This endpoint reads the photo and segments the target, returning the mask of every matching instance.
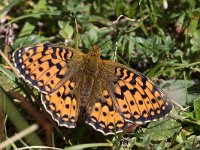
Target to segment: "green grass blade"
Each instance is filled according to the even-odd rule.
[[[7,12],[14,6],[19,2],[21,1],[19,0],[12,0],[14,1],[10,2],[10,4],[1,10],[0,11],[0,18],[2,18],[5,14]]]
[[[51,12],[41,12],[28,14],[20,16],[10,21],[1,27],[4,27],[14,22],[16,22],[23,19],[31,17],[37,17],[43,15],[59,15],[62,13],[59,11],[55,11]]]
[[[17,131],[21,131],[30,126],[29,124],[23,117],[11,100],[9,98],[4,90],[0,87],[0,107],[1,107],[5,114],[7,114],[9,119],[15,127],[16,127]],[[36,133],[31,133],[25,137],[26,142],[30,144],[31,145],[45,145]]]

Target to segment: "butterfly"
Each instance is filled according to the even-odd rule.
[[[75,128],[78,117],[82,112],[81,110],[84,110],[86,115],[86,123],[92,126],[96,130],[101,132],[105,135],[113,134],[121,132],[126,128],[133,124],[142,124],[162,118],[169,114],[173,106],[170,99],[156,84],[139,72],[124,65],[108,60],[101,60],[99,50],[101,49],[97,46],[93,46],[87,55],[76,49],[60,45],[46,43],[44,44],[39,44],[18,49],[13,54],[14,64],[23,79],[29,83],[41,93],[41,100],[43,105],[46,110],[59,125],[69,128]]]

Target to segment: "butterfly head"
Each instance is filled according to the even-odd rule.
[[[100,52],[99,54],[100,48],[100,47],[96,45],[94,45],[93,45],[91,50],[90,48],[89,55],[92,57],[100,57]]]

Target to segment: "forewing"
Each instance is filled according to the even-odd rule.
[[[66,80],[72,75],[75,68],[70,68],[71,64],[76,65],[77,69],[81,63],[80,64],[82,56],[81,58],[82,53],[72,48],[46,43],[47,44],[40,44],[32,46],[21,48],[15,51],[13,55],[14,63],[14,64],[18,71],[26,81],[27,81],[41,92],[46,93],[52,93],[65,83]]]
[[[52,117],[60,126],[65,126],[69,128],[74,128],[76,124],[76,122],[78,115],[78,101],[75,95],[74,88],[75,90],[75,82],[70,81],[72,80],[67,80],[64,85],[59,88],[58,90],[51,94],[42,94],[42,96],[41,100],[43,105],[46,110]]]

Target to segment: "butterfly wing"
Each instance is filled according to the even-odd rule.
[[[76,70],[80,66],[82,61],[82,57],[80,56],[84,55],[84,54],[72,48],[47,43],[45,44],[40,44],[32,46],[21,48],[15,51],[13,55],[14,63],[14,64],[18,71],[26,81],[27,81],[41,92],[46,93],[52,93],[58,89],[61,86],[73,75]],[[72,67],[71,68],[72,64],[77,67]]]
[[[171,102],[167,95],[154,83],[149,79],[140,73],[121,64],[109,61],[102,61],[103,66],[102,70],[107,70],[104,72],[102,72],[102,75],[107,75],[106,79],[108,91],[113,102],[116,110],[120,115],[124,119],[135,124],[142,124],[162,118],[169,114],[173,107]]]
[[[74,82],[71,80],[67,80],[64,85],[59,88],[58,89],[58,90],[51,94],[44,94],[44,93],[40,96],[42,96],[41,100],[43,105],[46,110],[52,117],[60,126],[65,126],[69,128],[74,128],[76,125],[76,121],[78,117],[78,111],[79,109],[78,104],[78,100],[75,94],[74,90],[76,86],[75,82]]]
[[[90,125],[95,129],[98,131],[102,132],[105,135],[107,135],[122,132],[124,128],[126,128],[131,124],[124,120],[116,110],[111,99],[110,94],[109,96],[108,90],[104,90],[102,93],[102,95],[101,99],[96,100],[92,99],[97,102],[93,104],[89,112],[88,117],[86,121],[86,123]]]
[[[140,73],[136,71],[125,66],[115,62],[102,60],[99,70],[100,70],[99,74],[97,78],[94,83],[93,89],[96,93],[91,93],[88,115],[86,122],[90,125],[95,129],[101,132],[105,135],[117,133],[122,132],[126,128],[134,124],[143,124],[147,122],[154,121],[160,118],[164,117],[170,112],[172,108],[172,104],[166,94],[154,83],[149,79]]]

